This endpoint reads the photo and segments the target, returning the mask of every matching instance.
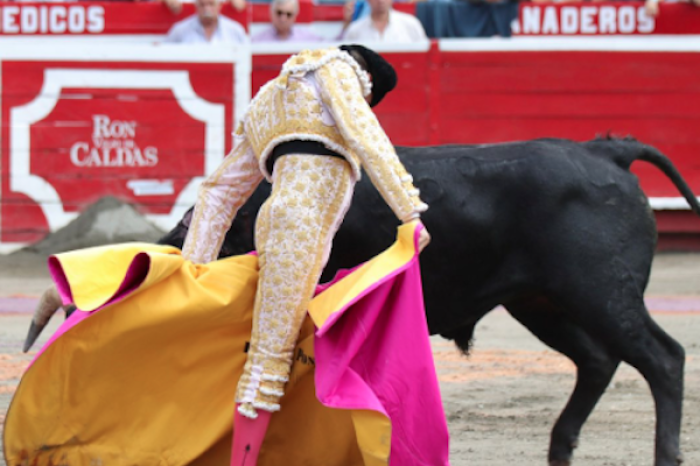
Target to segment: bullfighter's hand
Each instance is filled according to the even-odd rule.
[[[414,223],[418,224],[421,228],[420,227],[419,238],[418,243],[419,253],[430,243],[431,237],[427,229],[420,219],[414,219],[407,223]]]
[[[422,252],[425,247],[430,243],[431,239],[431,237],[426,227],[423,224],[423,227],[420,232],[419,235],[419,252]]]

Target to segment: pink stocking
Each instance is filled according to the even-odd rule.
[[[256,466],[259,453],[271,418],[272,413],[261,409],[257,410],[258,418],[252,419],[239,413],[237,404],[234,419],[234,428],[232,452],[230,466]]]

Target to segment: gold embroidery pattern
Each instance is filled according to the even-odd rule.
[[[347,145],[359,159],[375,185],[399,219],[406,221],[417,216],[428,207],[421,201],[409,175],[399,160],[391,143],[381,127],[376,117],[362,95],[360,84],[351,67],[341,61],[331,66],[325,66],[316,71],[316,75],[323,91],[323,100],[330,108]]]
[[[340,59],[327,60],[338,50],[331,48],[326,50],[304,51],[287,61],[290,66],[302,69],[306,66],[311,70],[281,75],[262,88],[251,104],[246,117],[246,131],[254,151],[259,157],[261,171],[269,178],[264,165],[269,152],[280,142],[291,140],[316,140],[345,156],[351,164],[358,180],[362,164],[386,201],[400,219],[404,221],[419,216],[427,207],[420,199],[410,177],[396,155],[392,145],[363,96],[361,78],[351,65]],[[327,126],[322,122],[321,100],[328,106],[335,119],[337,126]],[[307,72],[314,73],[321,86],[322,95],[318,95],[314,88],[304,77]],[[314,63],[327,62],[321,66],[315,67]]]
[[[313,292],[329,254],[332,239],[348,208],[354,186],[352,169],[346,161],[332,157],[301,155],[286,155],[276,161],[272,193],[259,212],[256,225],[256,242],[259,256],[260,272],[254,311],[253,331],[246,365],[238,386],[236,401],[243,404],[241,412],[254,413],[256,408],[272,411],[279,409],[279,400],[289,375],[294,347]]]
[[[360,73],[345,61],[330,56],[336,49],[301,54],[292,59],[296,65],[310,64],[309,70],[285,74],[265,85],[252,102],[246,115],[234,134],[235,148],[222,164],[201,186],[189,233],[183,248],[184,257],[198,263],[210,262],[217,257],[225,234],[238,210],[266,174],[266,156],[276,144],[288,140],[316,140],[346,157],[346,161],[331,157],[285,155],[277,161],[272,194],[259,213],[256,226],[256,237],[261,269],[254,313],[251,349],[236,395],[243,413],[254,418],[255,408],[276,411],[289,372],[293,347],[310,298],[328,256],[332,239],[348,207],[354,183],[359,178],[361,161],[375,185],[399,218],[405,222],[426,209],[386,135],[363,97],[363,86],[369,89],[365,73]],[[337,126],[327,125],[323,122],[323,102],[329,109]],[[318,85],[306,76],[312,71]]]
[[[323,143],[332,148],[338,148],[349,156],[344,140],[337,127],[324,125],[321,118],[320,104],[319,97],[315,95],[312,88],[308,84],[293,76],[285,80],[287,84],[287,88],[280,88],[281,78],[274,79],[273,84],[262,89],[251,103],[245,120],[251,123],[246,125],[246,129],[255,153],[260,155],[261,169],[265,170],[264,164],[267,156],[274,146],[285,140],[315,140]],[[354,167],[358,175],[360,167]]]

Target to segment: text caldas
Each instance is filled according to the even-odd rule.
[[[70,159],[73,165],[80,167],[151,167],[158,164],[158,149],[153,146],[139,147],[135,142],[137,123],[132,121],[111,120],[109,116],[103,115],[93,115],[93,130],[91,142],[77,142],[72,145],[70,151]]]
[[[655,28],[655,19],[647,15],[643,6],[619,5],[561,6],[550,6],[528,5],[521,8],[520,23],[514,32],[521,34],[548,35],[570,35],[581,34],[585,35],[602,34],[651,34]]]
[[[82,34],[87,33],[94,34],[103,32],[105,28],[105,14],[104,7],[95,5],[87,6],[82,4],[69,6],[63,5],[54,5],[38,6],[17,4],[19,5],[8,5],[0,7],[0,33],[7,35],[12,34]]]

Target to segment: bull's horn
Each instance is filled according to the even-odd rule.
[[[73,304],[67,304],[69,305],[65,305],[61,308],[64,310],[65,316],[66,319],[72,315],[72,313],[76,311],[77,309],[77,307]]]
[[[36,309],[22,350],[26,353],[31,347],[58,308],[62,307],[62,301],[56,287],[51,287],[44,292],[41,297],[38,305]]]

